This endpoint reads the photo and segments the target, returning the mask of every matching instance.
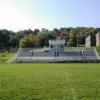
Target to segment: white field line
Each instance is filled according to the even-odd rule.
[[[65,72],[65,76],[67,76],[67,80],[69,83],[70,88],[73,96],[73,100],[78,100],[76,94],[75,89],[74,89],[70,79],[68,75],[68,71],[66,74]]]

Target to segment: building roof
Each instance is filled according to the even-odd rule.
[[[65,44],[65,40],[58,39],[56,40],[49,40],[49,44]]]

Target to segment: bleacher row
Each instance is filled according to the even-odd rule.
[[[50,51],[46,52],[42,50],[43,51],[38,51],[37,53],[35,49],[35,51],[31,49],[26,49],[24,48],[23,50],[23,48],[19,50],[14,60],[16,63],[16,61],[20,61],[20,59],[23,63],[25,60],[25,62],[38,60],[39,62],[39,60],[44,61],[52,61],[50,62],[55,61],[78,61],[82,60],[80,61],[85,60],[99,60],[98,56],[97,55],[95,50],[85,50],[81,51],[83,50],[79,51],[69,51],[59,52],[55,52],[51,51],[53,52]]]

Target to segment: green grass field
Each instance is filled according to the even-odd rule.
[[[0,100],[100,100],[100,64],[0,64]]]
[[[0,63],[4,63],[8,61],[10,59],[15,56],[15,53],[6,53],[2,55],[0,55]]]

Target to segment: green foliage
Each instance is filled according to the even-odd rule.
[[[34,35],[30,34],[24,37],[20,40],[20,47],[28,48],[33,47],[37,47],[39,43],[39,40],[37,36],[32,36]]]
[[[99,91],[100,85],[100,64],[0,64],[0,100],[100,100],[100,89]]]
[[[76,37],[77,33],[73,31],[72,30],[69,34],[69,46],[77,46],[77,39],[79,38]]]
[[[50,31],[46,29],[42,29],[41,31],[38,29],[30,30],[32,29],[18,31],[18,32],[9,31],[4,29],[2,30],[0,30],[0,46],[3,47],[8,48],[12,47],[16,47],[18,48],[21,40],[22,42],[26,42],[24,40],[22,41],[22,40],[25,36],[29,36],[31,33],[34,37],[35,35],[39,40],[39,45],[37,46],[43,47],[44,45],[48,45],[49,38],[50,39],[54,39],[59,37],[63,39],[63,37],[66,41],[65,45],[66,44],[68,46],[77,46],[77,44],[80,45],[84,45],[85,43],[85,39],[89,34],[93,34],[95,35],[99,30],[100,32],[100,28],[86,27],[78,27],[74,28],[70,27],[69,28],[65,28],[57,29],[56,28],[51,31]],[[29,46],[33,44],[30,43],[30,40],[28,44]]]
[[[41,47],[50,45],[49,44],[49,40],[51,39],[55,39],[56,38],[53,34],[46,32],[42,33],[44,32],[41,32],[37,34],[37,36],[39,39],[39,46]]]
[[[2,63],[6,62],[11,58],[15,56],[15,53],[6,53],[2,55],[0,55],[0,63]]]

